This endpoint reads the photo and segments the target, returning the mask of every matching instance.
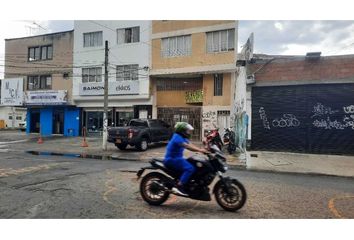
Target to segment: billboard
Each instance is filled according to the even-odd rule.
[[[23,78],[8,78],[10,79],[5,79],[1,81],[1,105],[8,106],[22,106],[23,104]]]
[[[60,105],[67,104],[68,101],[67,90],[49,90],[47,91],[27,91],[25,94],[25,101],[26,105]]]

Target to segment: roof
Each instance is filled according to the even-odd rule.
[[[61,34],[65,33],[74,32],[74,30],[67,30],[69,31],[64,31],[51,33],[38,35],[24,37],[14,38],[10,38],[4,40],[7,41],[22,39],[31,38],[46,36]]]

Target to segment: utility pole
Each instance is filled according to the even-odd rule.
[[[106,39],[105,44],[105,60],[104,65],[105,65],[104,84],[104,104],[103,123],[103,139],[102,148],[103,150],[107,150],[107,146],[108,130],[107,131],[108,123],[108,50],[108,42]]]

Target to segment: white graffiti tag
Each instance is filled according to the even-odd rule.
[[[350,106],[343,107],[345,113],[349,114],[353,114],[354,112],[354,105],[350,105]]]
[[[265,111],[263,107],[260,107],[259,111],[260,117],[260,119],[264,120],[263,121],[263,125],[265,129],[270,129],[270,126],[268,121],[267,118]]]
[[[283,117],[279,119],[277,118],[272,121],[273,128],[274,127],[278,127],[282,128],[287,127],[298,127],[300,125],[300,121],[297,119],[295,115],[291,114],[283,114]]]
[[[338,110],[332,110],[331,107],[327,107],[320,103],[318,103],[312,108],[314,108],[312,112],[313,112],[313,115],[310,117],[312,118],[317,116],[330,115],[334,113],[339,112]]]

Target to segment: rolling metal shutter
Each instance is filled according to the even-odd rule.
[[[322,85],[271,86],[267,87],[254,87],[252,90],[252,149],[257,150],[286,151],[312,153],[354,154],[354,84],[324,84]]]

